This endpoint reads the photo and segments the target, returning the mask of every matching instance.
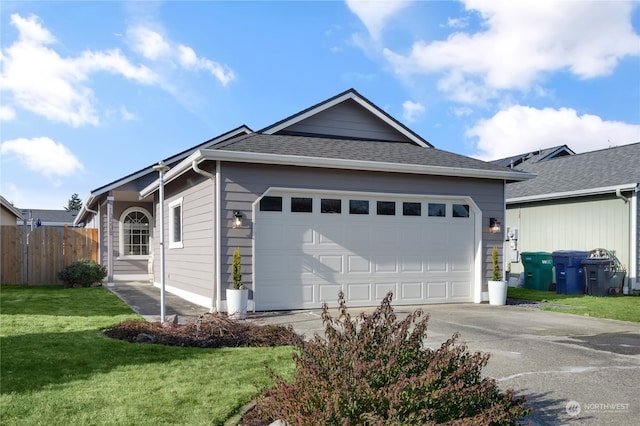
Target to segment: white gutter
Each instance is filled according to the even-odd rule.
[[[617,193],[620,191],[629,191],[636,190],[638,186],[638,183],[629,183],[620,185],[604,187],[584,189],[580,190],[533,195],[529,196],[510,198],[506,200],[507,204],[521,203],[556,199],[577,197],[591,195],[595,195],[611,193]]]
[[[191,169],[193,161],[201,162],[206,160],[251,163],[300,166],[322,168],[403,173],[426,175],[451,176],[521,181],[533,178],[535,174],[508,170],[483,170],[436,166],[355,160],[272,154],[218,150],[199,150],[171,169],[165,176],[166,183]],[[140,198],[144,198],[157,190],[158,186],[157,180],[139,192]]]

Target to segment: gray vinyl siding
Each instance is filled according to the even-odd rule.
[[[589,251],[596,248],[603,248],[615,252],[621,263],[629,266],[630,256],[630,203],[626,203],[612,194],[598,196],[574,198],[523,204],[510,204],[507,208],[507,227],[519,229],[519,252],[550,252],[561,250],[572,250]],[[512,273],[523,273],[522,263],[511,263]]]
[[[165,281],[167,285],[198,296],[209,298],[215,302],[215,255],[214,208],[215,204],[214,183],[211,179],[190,172],[165,187]],[[182,248],[170,248],[170,203],[182,197]],[[155,211],[154,264],[154,281],[160,283],[159,211]],[[156,200],[159,195],[155,192]]]
[[[491,247],[502,244],[502,234],[492,234],[488,232],[488,217],[494,217],[504,223],[503,181],[452,177],[420,176],[396,173],[366,172],[297,167],[291,166],[273,166],[253,164],[223,163],[221,167],[221,183],[222,187],[221,214],[222,218],[221,229],[222,237],[221,241],[222,289],[231,284],[230,274],[232,254],[235,247],[240,247],[242,256],[243,277],[246,285],[251,287],[252,279],[252,252],[251,248],[252,203],[270,187],[302,188],[309,189],[350,191],[385,192],[400,194],[415,194],[453,196],[470,196],[482,211],[483,267],[483,291],[487,291],[486,282],[490,277],[491,269]],[[241,210],[247,225],[239,229],[232,228],[232,215],[234,210]]]
[[[396,131],[369,112],[364,109],[354,101],[351,100],[337,105],[302,121],[286,128],[283,133],[319,134],[326,135],[362,139],[409,142],[407,137]]]

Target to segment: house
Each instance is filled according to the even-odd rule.
[[[71,211],[62,209],[58,210],[52,209],[20,209],[24,218],[23,222],[30,230],[40,226],[51,226],[62,227],[66,225],[69,226],[73,226],[77,213],[76,211]]]
[[[0,194],[0,225],[5,226],[17,226],[18,221],[22,221],[24,218],[22,212],[11,203],[2,196]]]
[[[506,193],[507,218],[506,225],[509,231],[517,230],[516,250],[505,253],[512,258],[511,269],[512,273],[521,273],[523,269],[516,252],[552,252],[558,250],[581,250],[588,251],[598,248],[603,248],[614,252],[616,256],[627,269],[628,289],[639,289],[638,272],[640,265],[640,207],[638,201],[638,192],[640,184],[640,142],[596,151],[562,156],[538,161],[525,161],[514,168],[537,175],[534,179],[507,184]]]
[[[163,192],[165,218],[165,267],[166,290],[214,311],[226,311],[224,290],[230,286],[232,254],[236,246],[241,249],[244,284],[250,289],[250,309],[263,310],[318,308],[324,302],[336,302],[338,289],[344,290],[349,306],[373,306],[389,291],[393,291],[396,305],[487,301],[487,284],[491,271],[490,248],[502,243],[504,233],[491,231],[488,223],[504,222],[504,184],[533,177],[529,174],[437,149],[354,90],[350,89],[254,133],[246,125],[163,162],[171,168],[161,176],[150,167],[93,191],[77,219],[102,230],[103,260],[111,273],[109,279],[151,279],[155,286],[160,286],[160,188]]]

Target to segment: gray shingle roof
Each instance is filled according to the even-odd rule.
[[[495,160],[492,160],[491,163],[507,167],[523,168],[523,163],[533,163],[544,160],[553,158],[564,155],[573,155],[574,153],[570,148],[565,145],[553,147],[538,150],[513,156]]]
[[[212,150],[219,150],[295,156],[391,163],[471,169],[487,171],[504,171],[509,169],[476,159],[429,147],[421,147],[412,143],[371,141],[304,136],[280,135],[270,135],[255,133],[245,136],[241,136],[213,146]]]
[[[579,154],[560,157],[534,163],[524,162],[521,169],[536,174],[536,177],[527,181],[511,183],[507,185],[507,199],[526,197],[548,194],[578,191],[635,183],[640,183],[640,143],[627,145]]]

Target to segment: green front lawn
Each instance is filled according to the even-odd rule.
[[[553,304],[552,306],[545,306],[541,309],[552,311],[568,313],[594,317],[636,322],[640,322],[640,297],[627,295],[607,296],[600,297],[585,295],[571,295],[557,294],[554,292],[533,290],[522,288],[508,287],[508,298],[546,302]]]
[[[292,347],[207,349],[171,347],[148,344],[133,344],[103,337],[101,331],[125,320],[141,318],[111,293],[101,288],[64,289],[59,287],[0,286],[0,423],[4,425],[59,425],[80,424],[103,425],[149,425],[172,424],[207,425],[222,424],[259,393],[257,386],[270,382],[263,366],[267,364],[282,375],[293,372]]]

